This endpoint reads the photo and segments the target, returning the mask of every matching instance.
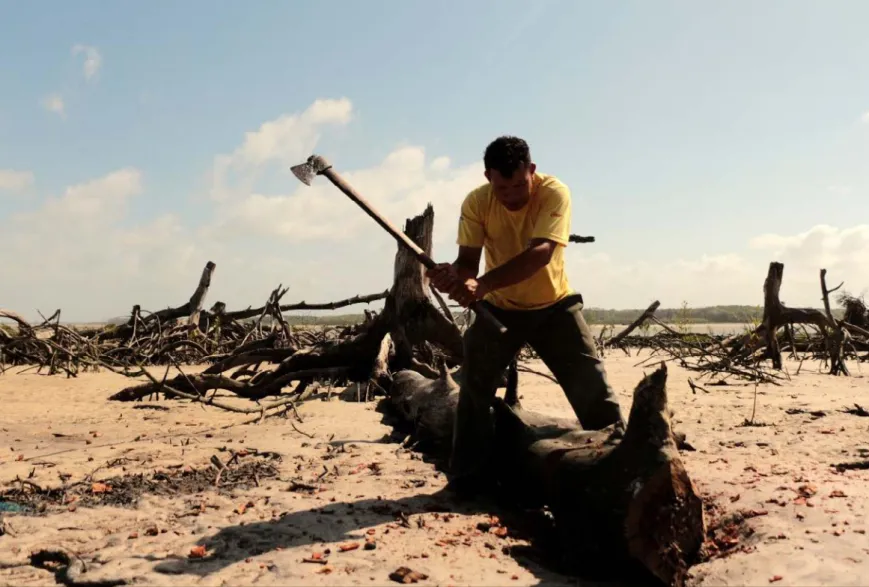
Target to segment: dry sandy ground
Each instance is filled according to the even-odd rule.
[[[417,455],[388,440],[390,432],[373,404],[313,400],[298,408],[304,423],[276,417],[257,425],[236,425],[246,417],[178,402],[151,402],[168,410],[104,401],[129,381],[112,373],[86,374],[73,379],[8,372],[0,377],[0,480],[3,490],[18,476],[45,488],[82,481],[78,500],[50,509],[44,516],[4,515],[0,549],[0,584],[54,585],[54,575],[28,563],[31,551],[62,548],[86,561],[88,581],[123,578],[129,583],[169,585],[275,584],[286,585],[389,585],[389,574],[403,565],[428,576],[425,585],[577,585],[575,580],[550,572],[523,555],[522,540],[476,529],[479,522],[492,522],[487,512],[452,503],[438,493],[446,479]],[[859,585],[869,577],[868,471],[837,472],[830,464],[869,459],[869,419],[840,411],[857,403],[869,404],[869,379],[854,365],[852,378],[829,377],[806,365],[786,386],[758,388],[755,426],[743,425],[752,412],[754,386],[709,386],[710,393],[691,393],[686,372],[672,365],[668,387],[677,426],[697,451],[682,453],[691,474],[702,493],[714,497],[723,512],[753,511],[730,555],[693,567],[691,583],[702,585]],[[236,451],[242,454],[228,471],[260,462],[259,477],[246,488],[187,492],[182,489],[141,495],[136,507],[88,505],[89,500],[108,497],[94,482],[133,472],[175,478],[208,466],[213,455],[225,463]],[[557,415],[567,414],[569,408],[559,388],[542,377],[522,373],[521,393],[525,407]],[[612,383],[627,411],[632,390],[644,372],[637,358],[611,352],[606,361]],[[312,492],[292,482],[316,484],[321,474],[322,492]],[[258,457],[255,451],[280,453],[281,460]],[[328,558],[328,565],[301,562],[316,556]]]

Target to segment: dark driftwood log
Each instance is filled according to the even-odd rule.
[[[828,289],[826,282],[826,269],[820,269],[820,281],[825,312],[831,331],[828,336],[826,329],[821,330],[825,339],[825,343],[830,360],[830,375],[850,375],[844,360],[844,353],[845,331],[840,323],[836,321],[832,313],[828,294],[833,293],[842,287],[843,283],[841,283],[833,289]]]
[[[764,306],[762,322],[757,329],[735,341],[730,354],[747,356],[753,354],[759,347],[766,346],[766,357],[771,360],[775,369],[782,369],[782,363],[781,352],[777,335],[778,329],[788,324],[807,324],[816,326],[820,332],[825,333],[827,329],[833,326],[824,312],[813,308],[789,308],[780,301],[780,292],[783,276],[784,265],[779,262],[770,262],[768,274],[764,282]],[[722,344],[727,344],[733,341],[729,340]]]
[[[399,246],[394,263],[394,281],[384,304],[384,309],[353,339],[310,349],[303,349],[286,358],[276,370],[263,376],[257,383],[265,383],[295,371],[331,367],[347,367],[349,380],[360,382],[388,378],[389,372],[404,369],[414,369],[429,373],[434,357],[431,346],[439,350],[446,358],[462,357],[462,338],[457,326],[435,307],[427,295],[428,282],[424,274],[424,268],[415,257]],[[429,254],[432,245],[433,211],[429,205],[424,213],[407,221],[404,232]]]
[[[279,394],[294,381],[306,381],[315,376],[338,376],[349,381],[360,382],[374,381],[381,387],[388,387],[390,372],[408,368],[435,375],[428,365],[436,363],[434,349],[454,363],[461,359],[462,338],[457,326],[434,306],[427,294],[429,284],[424,274],[424,267],[400,246],[395,258],[394,282],[381,313],[362,326],[360,332],[352,338],[301,349],[283,349],[263,348],[264,342],[243,346],[230,355],[222,357],[199,376],[178,375],[165,383],[171,387],[186,393],[202,393],[210,389],[225,389],[245,398],[256,399]],[[407,221],[405,233],[430,254],[432,243],[433,211],[430,205],[424,213]],[[118,401],[133,401],[141,399],[161,390],[160,384],[149,382],[122,390],[109,398]],[[261,362],[279,362],[274,370],[256,373],[249,379],[242,381],[223,375],[228,370]],[[274,290],[270,302],[258,310],[261,316],[268,312],[279,315],[277,307],[280,291]],[[239,313],[222,313],[222,319],[239,315]],[[344,302],[360,302],[358,297]]]
[[[687,570],[698,555],[706,534],[702,502],[680,459],[670,421],[666,390],[667,369],[663,365],[640,382],[636,388],[624,440],[608,441],[610,430],[583,432],[576,421],[543,416],[495,399],[494,408],[495,444],[491,472],[501,483],[506,493],[526,507],[548,506],[553,514],[560,547],[565,559],[575,563],[578,573],[602,560],[611,570],[620,568],[619,562],[639,565],[668,585],[683,585]],[[456,384],[447,372],[434,381],[409,370],[396,373],[389,400],[401,418],[411,425],[421,449],[443,456],[448,453],[452,436],[453,418],[458,396]]]
[[[155,322],[164,325],[169,321],[176,320],[180,318],[187,318],[189,324],[194,327],[199,324],[198,316],[205,298],[215,266],[213,262],[209,261],[205,265],[196,289],[189,300],[183,305],[173,308],[168,308],[151,314],[143,318],[139,316],[138,306],[135,307],[128,322],[110,330],[103,330],[98,335],[98,340],[104,341],[109,340],[124,339],[132,337],[136,330],[136,325],[149,325]]]
[[[180,374],[163,382],[149,382],[126,388],[108,397],[113,401],[138,401],[156,393],[163,392],[170,396],[175,395],[163,387],[163,383],[170,388],[193,395],[205,396],[208,391],[220,389],[229,391],[246,399],[257,400],[273,395],[279,395],[283,389],[296,381],[317,377],[330,378],[347,376],[347,369],[342,367],[332,367],[330,368],[310,369],[284,373],[281,377],[271,378],[266,382],[239,381],[223,375],[197,374]]]
[[[199,327],[200,323],[200,313],[211,282],[212,275],[215,268],[215,263],[208,261],[201,275],[199,283],[188,303],[189,318],[188,319],[188,326],[191,332]]]
[[[652,317],[660,305],[660,302],[656,300],[635,320],[619,333],[604,342],[604,346],[613,346],[617,345],[626,337],[637,328]]]
[[[333,302],[321,303],[308,303],[304,301],[291,304],[285,304],[280,306],[280,312],[315,310],[331,310],[338,309],[352,305],[363,303],[368,303],[386,298],[390,290],[378,293],[365,295],[357,295],[346,299]],[[232,320],[242,320],[258,316],[266,310],[265,306],[257,308],[250,308],[243,310],[228,312],[222,312],[223,319]]]

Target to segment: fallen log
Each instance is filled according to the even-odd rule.
[[[680,459],[668,409],[666,389],[667,370],[664,364],[637,385],[624,439],[613,440],[611,430],[583,431],[577,421],[543,416],[496,399],[494,405],[495,440],[489,473],[500,482],[506,497],[524,507],[548,506],[553,514],[560,555],[580,574],[601,561],[611,573],[627,564],[641,567],[668,585],[683,586],[687,570],[699,554],[705,535],[704,505]],[[400,418],[411,428],[420,449],[442,457],[449,452],[458,387],[445,370],[438,379],[430,379],[410,370],[395,374],[389,400]]]
[[[240,381],[223,375],[203,374],[189,374],[182,373],[164,382],[154,380],[126,388],[108,397],[109,401],[139,401],[153,394],[162,393],[172,396],[175,390],[205,398],[208,391],[220,389],[229,391],[240,397],[253,400],[259,400],[269,396],[280,395],[283,389],[296,381],[317,377],[328,377],[335,378],[347,376],[347,369],[342,367],[325,368],[301,370],[287,373],[280,377],[272,379],[265,383],[259,384],[248,381]]]
[[[641,315],[619,333],[608,339],[603,343],[605,347],[618,345],[623,339],[632,333],[635,329],[639,327],[645,322],[651,318],[660,306],[660,301],[655,300]]]
[[[308,303],[304,301],[296,303],[281,305],[280,312],[315,310],[334,310],[357,304],[374,302],[386,298],[390,290],[387,290],[379,293],[364,295],[356,295],[352,297],[338,301],[322,303]],[[226,312],[222,315],[227,319],[232,320],[242,320],[257,316],[266,311],[266,306],[254,309],[249,307],[248,309],[230,312]]]
[[[138,305],[134,307],[129,321],[113,329],[104,329],[95,334],[97,341],[102,341],[132,338],[136,331],[137,323],[146,326],[152,323],[162,324],[182,318],[187,318],[189,327],[193,329],[199,326],[199,317],[204,300],[211,282],[211,276],[215,268],[215,264],[209,260],[204,267],[196,288],[188,301],[182,305],[174,308],[167,308],[153,313],[145,317],[140,317]]]

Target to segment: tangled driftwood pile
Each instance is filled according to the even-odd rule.
[[[782,352],[788,351],[792,359],[821,361],[831,375],[850,375],[845,361],[869,361],[869,311],[862,299],[843,293],[838,300],[845,310],[843,319],[835,319],[828,296],[843,286],[827,289],[825,268],[820,270],[820,283],[824,310],[809,308],[789,308],[782,303],[779,296],[784,268],[783,263],[771,262],[763,288],[764,298],[763,316],[759,324],[741,335],[725,336],[694,332],[675,328],[658,320],[654,315],[659,303],[655,302],[633,323],[613,337],[605,340],[602,333],[598,343],[601,350],[618,347],[626,351],[631,347],[651,350],[644,363],[663,359],[676,361],[683,367],[719,381],[731,377],[776,384],[790,375],[783,369]],[[655,334],[639,336],[631,334],[635,329],[652,324],[660,328]]]
[[[60,310],[38,324],[32,325],[14,312],[0,309],[0,319],[5,318],[15,323],[15,328],[0,328],[0,369],[14,365],[30,365],[39,372],[60,373],[75,376],[78,372],[101,367],[120,369],[149,365],[197,364],[218,361],[231,354],[254,348],[282,349],[285,355],[328,338],[345,334],[345,330],[327,329],[290,329],[282,314],[293,311],[336,309],[384,299],[388,292],[357,296],[334,302],[315,304],[306,303],[284,304],[279,303],[288,290],[280,286],[272,291],[263,307],[228,312],[223,302],[216,302],[208,312],[202,309],[215,267],[210,261],[205,267],[198,285],[189,301],[179,306],[151,313],[146,312],[136,305],[125,323],[87,329],[73,329],[60,323]]]

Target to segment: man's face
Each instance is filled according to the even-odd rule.
[[[518,210],[524,207],[530,198],[533,182],[533,176],[537,166],[532,162],[528,167],[523,164],[507,178],[495,169],[486,170],[485,174],[492,186],[494,195],[500,203],[510,210]]]

